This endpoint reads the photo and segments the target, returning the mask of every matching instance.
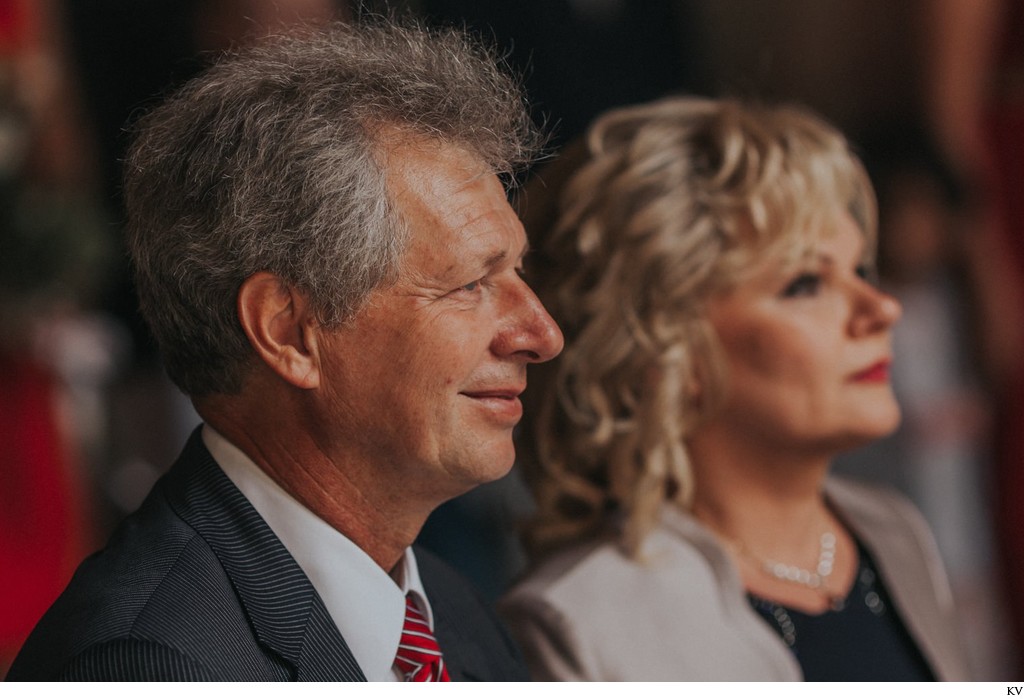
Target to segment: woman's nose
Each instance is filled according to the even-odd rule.
[[[892,295],[863,280],[859,286],[851,326],[854,335],[863,335],[888,330],[898,321],[902,314],[902,307],[899,301]]]

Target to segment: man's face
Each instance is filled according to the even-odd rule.
[[[322,331],[323,362],[320,419],[330,422],[321,434],[330,442],[328,454],[357,459],[410,494],[443,500],[505,474],[514,463],[513,430],[522,413],[519,396],[526,384],[526,364],[552,359],[562,348],[561,332],[520,276],[527,245],[524,230],[508,203],[499,180],[476,158],[454,146],[418,141],[391,150],[385,162],[389,190],[411,233],[396,285],[375,291],[365,309],[340,329]]]

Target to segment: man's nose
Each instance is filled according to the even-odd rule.
[[[562,350],[564,343],[563,335],[536,295],[523,280],[518,280],[505,312],[508,317],[494,340],[493,349],[496,354],[503,356],[520,356],[527,362],[545,362],[557,356]]]

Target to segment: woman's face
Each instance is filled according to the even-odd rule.
[[[722,343],[729,375],[725,405],[715,421],[726,427],[729,439],[752,441],[754,448],[785,448],[833,454],[891,433],[899,423],[899,410],[890,386],[889,369],[892,357],[891,330],[901,313],[898,301],[874,287],[865,277],[862,235],[853,220],[844,213],[836,234],[821,240],[795,271],[786,271],[778,261],[763,262],[750,278],[709,302],[709,318]]]

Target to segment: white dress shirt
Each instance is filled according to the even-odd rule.
[[[204,425],[202,435],[206,447],[228,477],[248,500],[291,554],[312,583],[368,680],[373,681],[402,681],[401,675],[393,666],[404,623],[406,594],[412,593],[433,630],[434,625],[431,609],[423,588],[413,551],[408,547],[396,566],[394,579],[354,543],[305,507],[283,489],[238,448],[208,425]]]

